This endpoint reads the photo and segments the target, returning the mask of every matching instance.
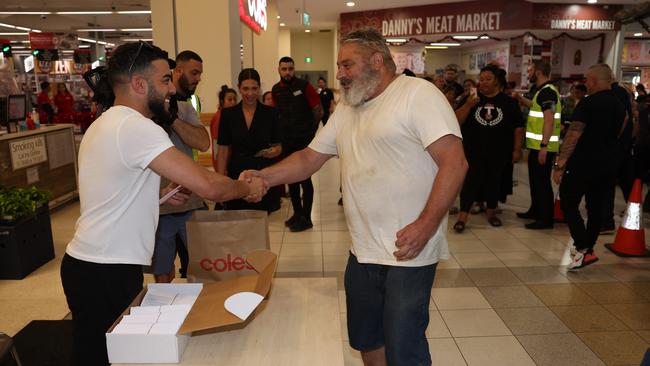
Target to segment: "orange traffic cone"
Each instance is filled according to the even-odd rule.
[[[605,244],[605,246],[618,256],[627,257],[644,257],[650,255],[645,246],[645,234],[643,226],[643,215],[641,207],[642,197],[642,184],[639,178],[634,183],[633,188],[630,194],[626,211],[620,226],[618,230],[613,244]]]
[[[555,196],[554,209],[553,220],[558,223],[562,223],[566,221],[565,220],[563,212],[561,208],[560,201],[559,188],[558,191]]]

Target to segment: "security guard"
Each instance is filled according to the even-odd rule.
[[[521,97],[517,97],[530,107],[526,131],[526,147],[530,150],[528,161],[529,183],[531,195],[531,206],[527,212],[517,213],[518,217],[526,219],[534,219],[535,221],[525,225],[526,229],[548,229],[553,227],[553,192],[551,184],[551,174],[554,158],[559,149],[559,140],[562,110],[559,91],[550,83],[550,66],[546,61],[537,60],[528,69],[528,80],[537,86],[537,91],[532,100],[528,101]]]

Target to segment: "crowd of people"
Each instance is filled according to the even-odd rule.
[[[239,72],[236,89],[224,85],[218,93],[219,108],[206,132],[190,99],[201,80],[203,61],[194,51],[183,51],[172,61],[163,50],[143,42],[118,46],[108,64],[108,79],[115,97],[115,105],[102,114],[84,136],[79,153],[79,187],[81,214],[62,263],[61,277],[75,328],[74,364],[108,364],[104,333],[142,288],[142,266],[151,266],[156,282],[170,282],[174,277],[174,258],[179,248],[186,248],[185,223],[195,209],[206,209],[204,198],[219,203],[218,209],[254,209],[272,212],[280,208],[280,196],[288,183],[293,215],[284,223],[294,232],[312,229],[313,176],[331,157],[339,157],[343,205],[352,241],[344,279],[350,346],[360,352],[365,365],[431,365],[425,331],[429,321],[428,306],[438,261],[450,257],[446,239],[448,212],[460,194],[460,206],[453,230],[462,234],[468,223],[469,213],[483,206],[490,226],[502,226],[498,206],[513,191],[513,168],[527,148],[531,206],[518,214],[530,231],[554,227],[552,180],[559,184],[562,206],[574,242],[569,269],[576,270],[599,260],[593,249],[598,235],[609,227],[616,181],[629,195],[627,176],[648,178],[648,96],[640,85],[636,102],[620,85],[613,83],[612,70],[602,63],[588,68],[585,84],[573,85],[571,103],[564,102],[550,76],[550,65],[538,60],[527,69],[531,90],[524,96],[514,92],[505,70],[493,63],[482,68],[477,79],[458,82],[457,68],[451,65],[433,79],[396,74],[396,66],[381,34],[375,29],[361,29],[342,36],[337,61],[337,77],[341,86],[339,106],[325,79],[318,80],[318,89],[295,75],[295,62],[288,56],[278,60],[279,82],[262,95],[260,74],[250,67]],[[206,151],[212,147],[213,172],[192,161],[192,149]],[[159,208],[158,198],[178,186],[184,187]],[[587,201],[588,220],[586,226],[578,208],[583,196]]]

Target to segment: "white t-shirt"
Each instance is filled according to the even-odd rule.
[[[76,224],[75,235],[65,251],[71,256],[80,260],[97,263],[114,263],[150,265],[153,252],[156,227],[158,223],[160,176],[147,167],[151,161],[164,151],[173,146],[166,132],[152,121],[133,109],[123,106],[114,106],[101,115],[87,131],[81,143],[79,154],[79,178],[80,216]]]
[[[344,208],[352,240],[352,250],[359,262],[410,267],[430,265],[449,256],[446,238],[447,218],[443,219],[437,231],[418,256],[412,260],[398,262],[394,256],[396,233],[417,219],[427,202],[438,168],[426,149],[429,145],[445,135],[461,136],[458,122],[452,109],[442,93],[432,84],[422,79],[399,76],[377,97],[356,108],[340,103],[327,124],[309,145],[311,149],[324,154],[338,155],[340,159]]]

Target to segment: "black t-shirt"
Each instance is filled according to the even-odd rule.
[[[329,115],[330,108],[332,100],[334,99],[333,92],[328,88],[323,88],[320,92],[319,94],[321,103],[323,110],[324,115]]]
[[[277,110],[258,102],[250,128],[247,129],[241,102],[235,106],[222,110],[221,115],[218,138],[218,145],[231,146],[231,156],[228,166],[228,176],[236,180],[242,171],[248,169],[261,169],[272,164],[274,159],[253,156],[263,149],[269,148],[273,144],[281,144],[281,130]]]
[[[614,165],[617,147],[617,136],[623,123],[626,113],[625,108],[613,91],[607,89],[585,97],[576,107],[572,117],[572,122],[581,122],[586,125],[573,153],[566,165],[572,169],[589,169],[610,168]]]
[[[557,110],[558,97],[558,93],[553,89],[549,87],[544,87],[552,82],[549,81],[541,85],[536,99],[537,103],[542,107],[542,111],[551,110],[554,112]]]
[[[514,140],[514,129],[523,126],[522,113],[516,100],[503,93],[500,93],[490,98],[480,94],[480,102],[471,109],[465,122],[461,128],[465,153],[470,158],[477,155],[488,154],[502,158],[511,159]]]
[[[629,150],[631,148],[633,136],[633,125],[631,120],[632,116],[632,111],[631,96],[629,92],[621,86],[616,82],[611,85],[612,89],[611,89],[614,94],[619,100],[623,105],[626,112],[630,119],[626,125],[624,130],[619,138],[619,145],[621,149],[625,150]]]

